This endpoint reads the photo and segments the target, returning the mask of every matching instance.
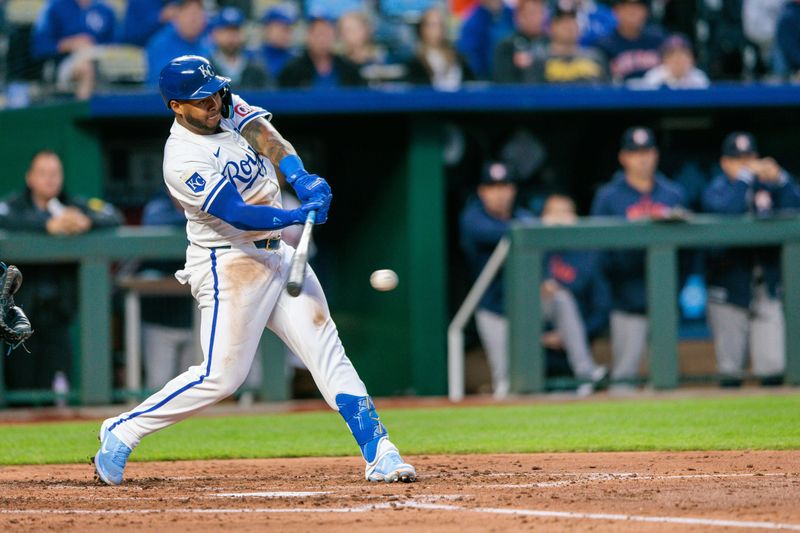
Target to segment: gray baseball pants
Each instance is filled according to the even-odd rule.
[[[741,378],[744,373],[749,349],[753,375],[760,377],[767,377],[783,374],[785,367],[785,340],[784,336],[785,324],[781,300],[770,297],[764,285],[755,288],[753,298],[749,309],[725,303],[709,302],[708,309],[709,324],[712,330],[719,373],[726,377]]]
[[[638,377],[641,360],[645,350],[648,336],[648,322],[647,315],[625,312],[616,310],[611,312],[610,323],[612,350],[612,380],[631,380]]]
[[[597,366],[593,360],[586,335],[585,326],[576,301],[570,291],[562,289],[557,291],[553,297],[542,302],[542,313],[545,320],[553,323],[562,340],[569,364],[576,377],[581,380],[589,380]],[[478,309],[475,314],[477,330],[487,355],[492,377],[493,389],[496,397],[503,397],[507,394],[509,385],[508,342],[508,322],[505,316],[483,309]]]

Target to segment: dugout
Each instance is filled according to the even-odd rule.
[[[544,168],[523,188],[523,202],[545,189],[557,188],[574,196],[585,215],[595,189],[615,171],[619,136],[629,125],[644,124],[655,128],[663,156],[696,158],[704,165],[714,164],[724,134],[738,128],[755,132],[763,154],[773,156],[790,171],[800,172],[800,156],[794,148],[800,89],[794,86],[722,85],[706,90],[636,92],[618,88],[471,87],[453,94],[421,89],[383,91],[351,89],[320,94],[310,91],[242,93],[244,99],[273,111],[275,126],[295,144],[309,168],[330,179],[335,195],[331,220],[315,232],[320,252],[315,262],[345,346],[373,395],[446,393],[445,331],[449,320],[469,286],[458,242],[456,217],[477,179],[482,158],[496,154],[510,134],[522,126],[538,138],[549,155]],[[29,156],[40,147],[54,147],[64,158],[67,185],[74,194],[101,195],[124,209],[132,222],[138,221],[139,209],[161,183],[161,153],[171,119],[157,92],[97,95],[88,103],[70,103],[0,112],[0,126],[6,134],[0,152],[6,164],[0,183],[0,194],[20,187]],[[368,286],[369,273],[378,268],[394,268],[401,278],[398,290],[380,294]],[[446,166],[442,150],[452,148],[454,131],[462,144],[462,156]]]

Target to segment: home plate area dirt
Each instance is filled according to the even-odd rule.
[[[396,530],[425,531],[648,531],[738,531],[779,530],[800,531],[800,451],[735,451],[729,452],[591,453],[434,456],[408,456],[418,469],[419,481],[411,484],[368,483],[363,480],[363,465],[358,458],[318,458],[130,463],[122,487],[107,487],[94,482],[91,465],[10,466],[0,469],[0,531],[64,530],[111,531],[119,529],[173,531],[368,531]]]

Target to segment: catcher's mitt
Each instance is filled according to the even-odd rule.
[[[30,322],[21,308],[15,306],[14,296],[21,286],[23,278],[21,273],[17,267],[13,265],[7,266],[0,261],[0,339],[9,346],[8,353],[26,341],[33,333]]]

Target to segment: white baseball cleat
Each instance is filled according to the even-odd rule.
[[[388,437],[384,437],[379,441],[375,460],[371,463],[367,464],[365,471],[366,480],[374,482],[383,481],[387,483],[391,483],[400,481],[408,483],[416,481],[416,472],[413,466],[403,461],[396,446],[389,441]]]

